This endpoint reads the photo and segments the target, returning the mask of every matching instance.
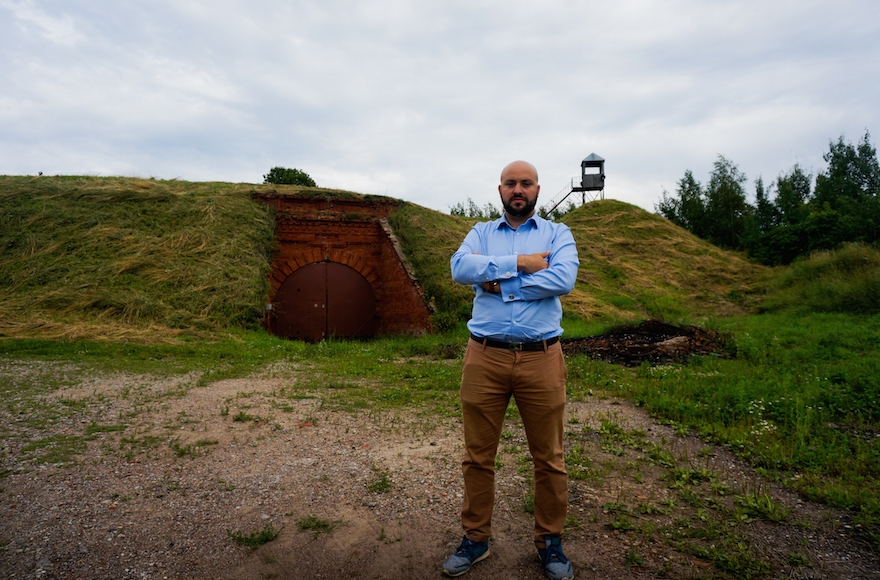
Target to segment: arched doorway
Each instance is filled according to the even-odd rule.
[[[294,271],[279,287],[274,302],[276,334],[282,337],[316,342],[329,337],[348,338],[366,338],[374,336],[376,324],[375,295],[368,281],[356,270],[343,264],[332,262],[320,262],[307,265]]]

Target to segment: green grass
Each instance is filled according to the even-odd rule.
[[[25,336],[133,338],[167,338],[186,331],[192,334],[235,327],[255,327],[262,313],[275,224],[269,208],[250,199],[254,186],[115,178],[73,177],[0,177],[0,314],[0,336]]]
[[[607,393],[628,398],[681,430],[697,433],[705,440],[724,444],[764,472],[809,497],[851,511],[875,546],[880,548],[880,430],[880,315],[812,314],[779,314],[727,319],[715,322],[718,329],[734,335],[738,354],[735,359],[699,358],[687,366],[644,366],[634,369],[614,367],[580,357],[569,361],[569,389],[573,399],[586,399],[592,389],[601,388]],[[602,425],[607,451],[632,447],[638,438],[619,436],[612,425]],[[677,479],[689,482],[699,475],[694,472],[678,472]],[[658,448],[653,455],[661,466],[669,462]]]
[[[378,472],[374,478],[366,484],[367,491],[374,493],[387,493],[392,488],[392,481],[386,469]]]
[[[823,313],[802,315],[777,314],[719,320],[714,326],[735,336],[736,359],[700,358],[687,365],[627,368],[576,357],[568,359],[570,399],[587,400],[593,392],[629,398],[682,431],[696,433],[706,440],[727,445],[758,468],[813,499],[852,511],[867,535],[876,539],[880,514],[880,399],[880,317]],[[80,412],[82,403],[48,400],[46,393],[75,383],[79,374],[125,371],[169,377],[194,371],[204,374],[193,386],[222,378],[245,376],[282,361],[298,365],[302,377],[274,394],[278,402],[318,396],[323,408],[359,412],[380,412],[411,408],[429,418],[457,417],[460,359],[446,359],[442,354],[445,345],[464,342],[463,333],[407,339],[393,338],[362,342],[325,342],[313,345],[281,340],[261,332],[242,332],[233,340],[146,345],[111,343],[11,340],[0,342],[0,361],[44,360],[47,366],[28,380],[8,373],[0,377],[0,387],[10,393],[3,398],[13,432],[45,426]],[[650,464],[666,468],[677,466],[672,456],[661,446],[649,443],[641,431],[624,432],[612,422],[605,422],[597,433],[602,450],[625,459],[630,450],[642,452]],[[60,462],[75,456],[90,438],[125,427],[121,424],[89,423],[78,432],[61,439],[49,437],[29,442],[28,454],[39,461]],[[600,477],[601,466],[574,448],[568,454],[574,479]],[[710,476],[689,465],[691,471],[678,471],[672,479],[686,485]],[[126,438],[126,451],[135,452],[143,448],[135,434]]]
[[[322,533],[330,533],[343,522],[340,520],[333,521],[322,519],[310,514],[297,520],[296,524],[298,528],[303,531],[310,531],[314,533],[314,537],[316,538]]]
[[[880,249],[862,244],[848,244],[837,250],[819,252],[797,260],[788,268],[782,270],[780,276],[773,281],[771,294],[765,299],[761,307],[764,311],[841,312],[868,314],[880,312]]]
[[[262,529],[247,533],[240,531],[234,531],[227,530],[228,536],[240,545],[254,550],[258,548],[262,545],[274,540],[279,536],[282,530],[274,528],[273,524],[267,523]]]

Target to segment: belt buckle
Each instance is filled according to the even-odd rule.
[[[522,352],[524,343],[522,342],[510,342],[509,344],[508,342],[508,347],[511,352]]]

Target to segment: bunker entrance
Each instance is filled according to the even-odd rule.
[[[368,281],[356,270],[343,264],[331,262],[320,262],[307,265],[294,271],[281,285],[277,291],[273,306],[276,318],[275,332],[280,337],[316,342],[326,338],[369,338],[375,336],[376,324],[376,304],[374,292]]]

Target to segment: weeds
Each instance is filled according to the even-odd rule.
[[[389,473],[385,470],[381,470],[375,478],[366,484],[367,490],[372,493],[386,493],[391,490],[392,482]]]
[[[279,536],[283,528],[275,529],[272,523],[267,523],[262,529],[247,533],[240,531],[235,531],[227,530],[227,535],[240,545],[255,550],[262,545],[274,540]]]
[[[296,524],[298,528],[303,531],[310,531],[314,533],[314,538],[318,538],[320,534],[333,532],[332,531],[343,522],[341,520],[331,521],[318,518],[315,516],[310,514],[297,520]]]
[[[169,445],[177,457],[191,456],[192,457],[199,457],[207,454],[208,450],[207,447],[219,444],[218,440],[199,440],[186,445],[181,445],[178,437],[169,442]]]
[[[737,503],[742,507],[744,512],[750,516],[759,517],[766,520],[779,523],[787,521],[790,514],[791,510],[783,506],[776,500],[766,493],[747,493],[737,498]]]

